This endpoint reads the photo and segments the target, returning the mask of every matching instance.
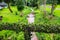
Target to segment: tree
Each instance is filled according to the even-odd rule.
[[[10,3],[14,0],[4,0],[4,3],[5,1],[8,5],[8,8],[11,13],[13,12],[10,7]]]
[[[12,6],[15,6],[16,4],[16,0],[13,0],[10,2]]]
[[[60,4],[60,0],[58,0],[58,4]]]
[[[56,0],[52,0],[52,4],[51,13],[52,15],[57,5],[57,1]]]
[[[37,3],[39,9],[40,7],[40,1],[42,0],[38,0]]]
[[[43,0],[44,12],[44,17],[46,17],[46,0]]]
[[[31,0],[31,7],[37,7],[38,9],[38,3],[37,5],[38,0]]]
[[[51,12],[50,16],[51,14],[51,18],[54,16],[53,13],[55,9],[57,6],[57,0],[52,0],[52,5]]]
[[[35,7],[38,8],[38,1],[40,0],[26,0],[26,5],[31,7]]]
[[[1,3],[3,1],[1,0],[0,0]]]
[[[22,12],[20,14],[20,16],[23,16],[23,12],[22,11],[24,8],[24,4],[23,0],[17,0],[17,7],[18,11]]]

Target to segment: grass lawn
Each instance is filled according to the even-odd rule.
[[[20,18],[20,14],[17,10],[17,7],[13,6],[11,6],[11,8],[13,11],[13,13],[12,13],[6,8],[2,10],[0,10],[0,16],[3,16],[3,20],[1,22],[0,20],[1,24],[3,22],[4,23],[8,22],[9,23],[15,23],[19,22],[22,23],[26,23],[27,25],[27,15],[31,12],[30,7],[24,8],[23,13],[24,13],[22,18],[21,16]],[[55,24],[53,23],[57,24],[56,23],[60,24],[60,5],[57,5],[57,7],[54,11],[54,15],[57,16],[55,18],[51,20],[47,19],[43,19],[42,16],[43,18],[43,12],[41,12],[41,11],[43,8],[42,7],[40,8],[41,10],[37,9],[35,9],[35,14],[36,12],[35,17],[35,23],[40,24],[48,23]],[[50,9],[48,4],[46,10],[47,10],[47,14],[50,13],[51,7]],[[16,11],[17,13],[19,15],[16,15]],[[47,17],[48,17],[48,16],[47,15]]]

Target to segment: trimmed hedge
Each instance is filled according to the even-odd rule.
[[[25,24],[15,23],[9,24],[11,23],[1,23],[0,26],[0,30],[12,30],[18,32],[27,30],[30,31],[40,32],[49,33],[60,33],[60,25],[56,24],[52,25],[52,24],[47,25],[49,24]]]

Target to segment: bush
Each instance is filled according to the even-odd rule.
[[[17,23],[12,23],[14,24],[6,23],[2,23],[4,24],[0,24],[0,30],[12,30],[18,32],[26,30],[31,31],[41,32],[50,33],[60,33],[60,25],[58,24],[52,24],[54,25],[50,24],[30,24],[32,25],[27,24],[23,24],[19,23],[21,24]]]
[[[22,11],[24,8],[24,2],[22,0],[18,0],[17,3],[17,7],[18,11]]]

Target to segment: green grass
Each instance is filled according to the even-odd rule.
[[[27,15],[31,12],[30,7],[24,8],[23,13],[24,13],[22,18],[21,16],[20,18],[20,14],[18,10],[17,12],[17,7],[13,6],[11,6],[11,8],[13,11],[13,13],[10,12],[7,8],[2,10],[0,10],[0,16],[3,16],[3,20],[1,21],[0,22],[2,22],[7,23],[5,22],[11,23],[15,23],[19,22],[22,23],[26,23],[27,25]],[[37,9],[35,9],[35,14],[36,12],[35,17],[35,23],[39,24],[37,23],[39,23],[43,24],[47,22],[47,23],[51,22],[50,23],[54,24],[55,23],[60,23],[59,19],[60,21],[60,9],[56,9],[59,8],[60,8],[60,5],[57,5],[57,7],[54,11],[54,16],[55,14],[56,18],[51,20],[41,18],[43,17],[43,12],[40,11],[44,8],[41,7],[41,10]],[[47,14],[51,12],[51,8],[47,7],[50,5],[47,5],[46,11],[47,9]],[[16,15],[16,11],[18,14],[19,15]],[[47,15],[47,17],[48,17],[48,16]],[[52,23],[52,22],[53,22],[54,23]]]

